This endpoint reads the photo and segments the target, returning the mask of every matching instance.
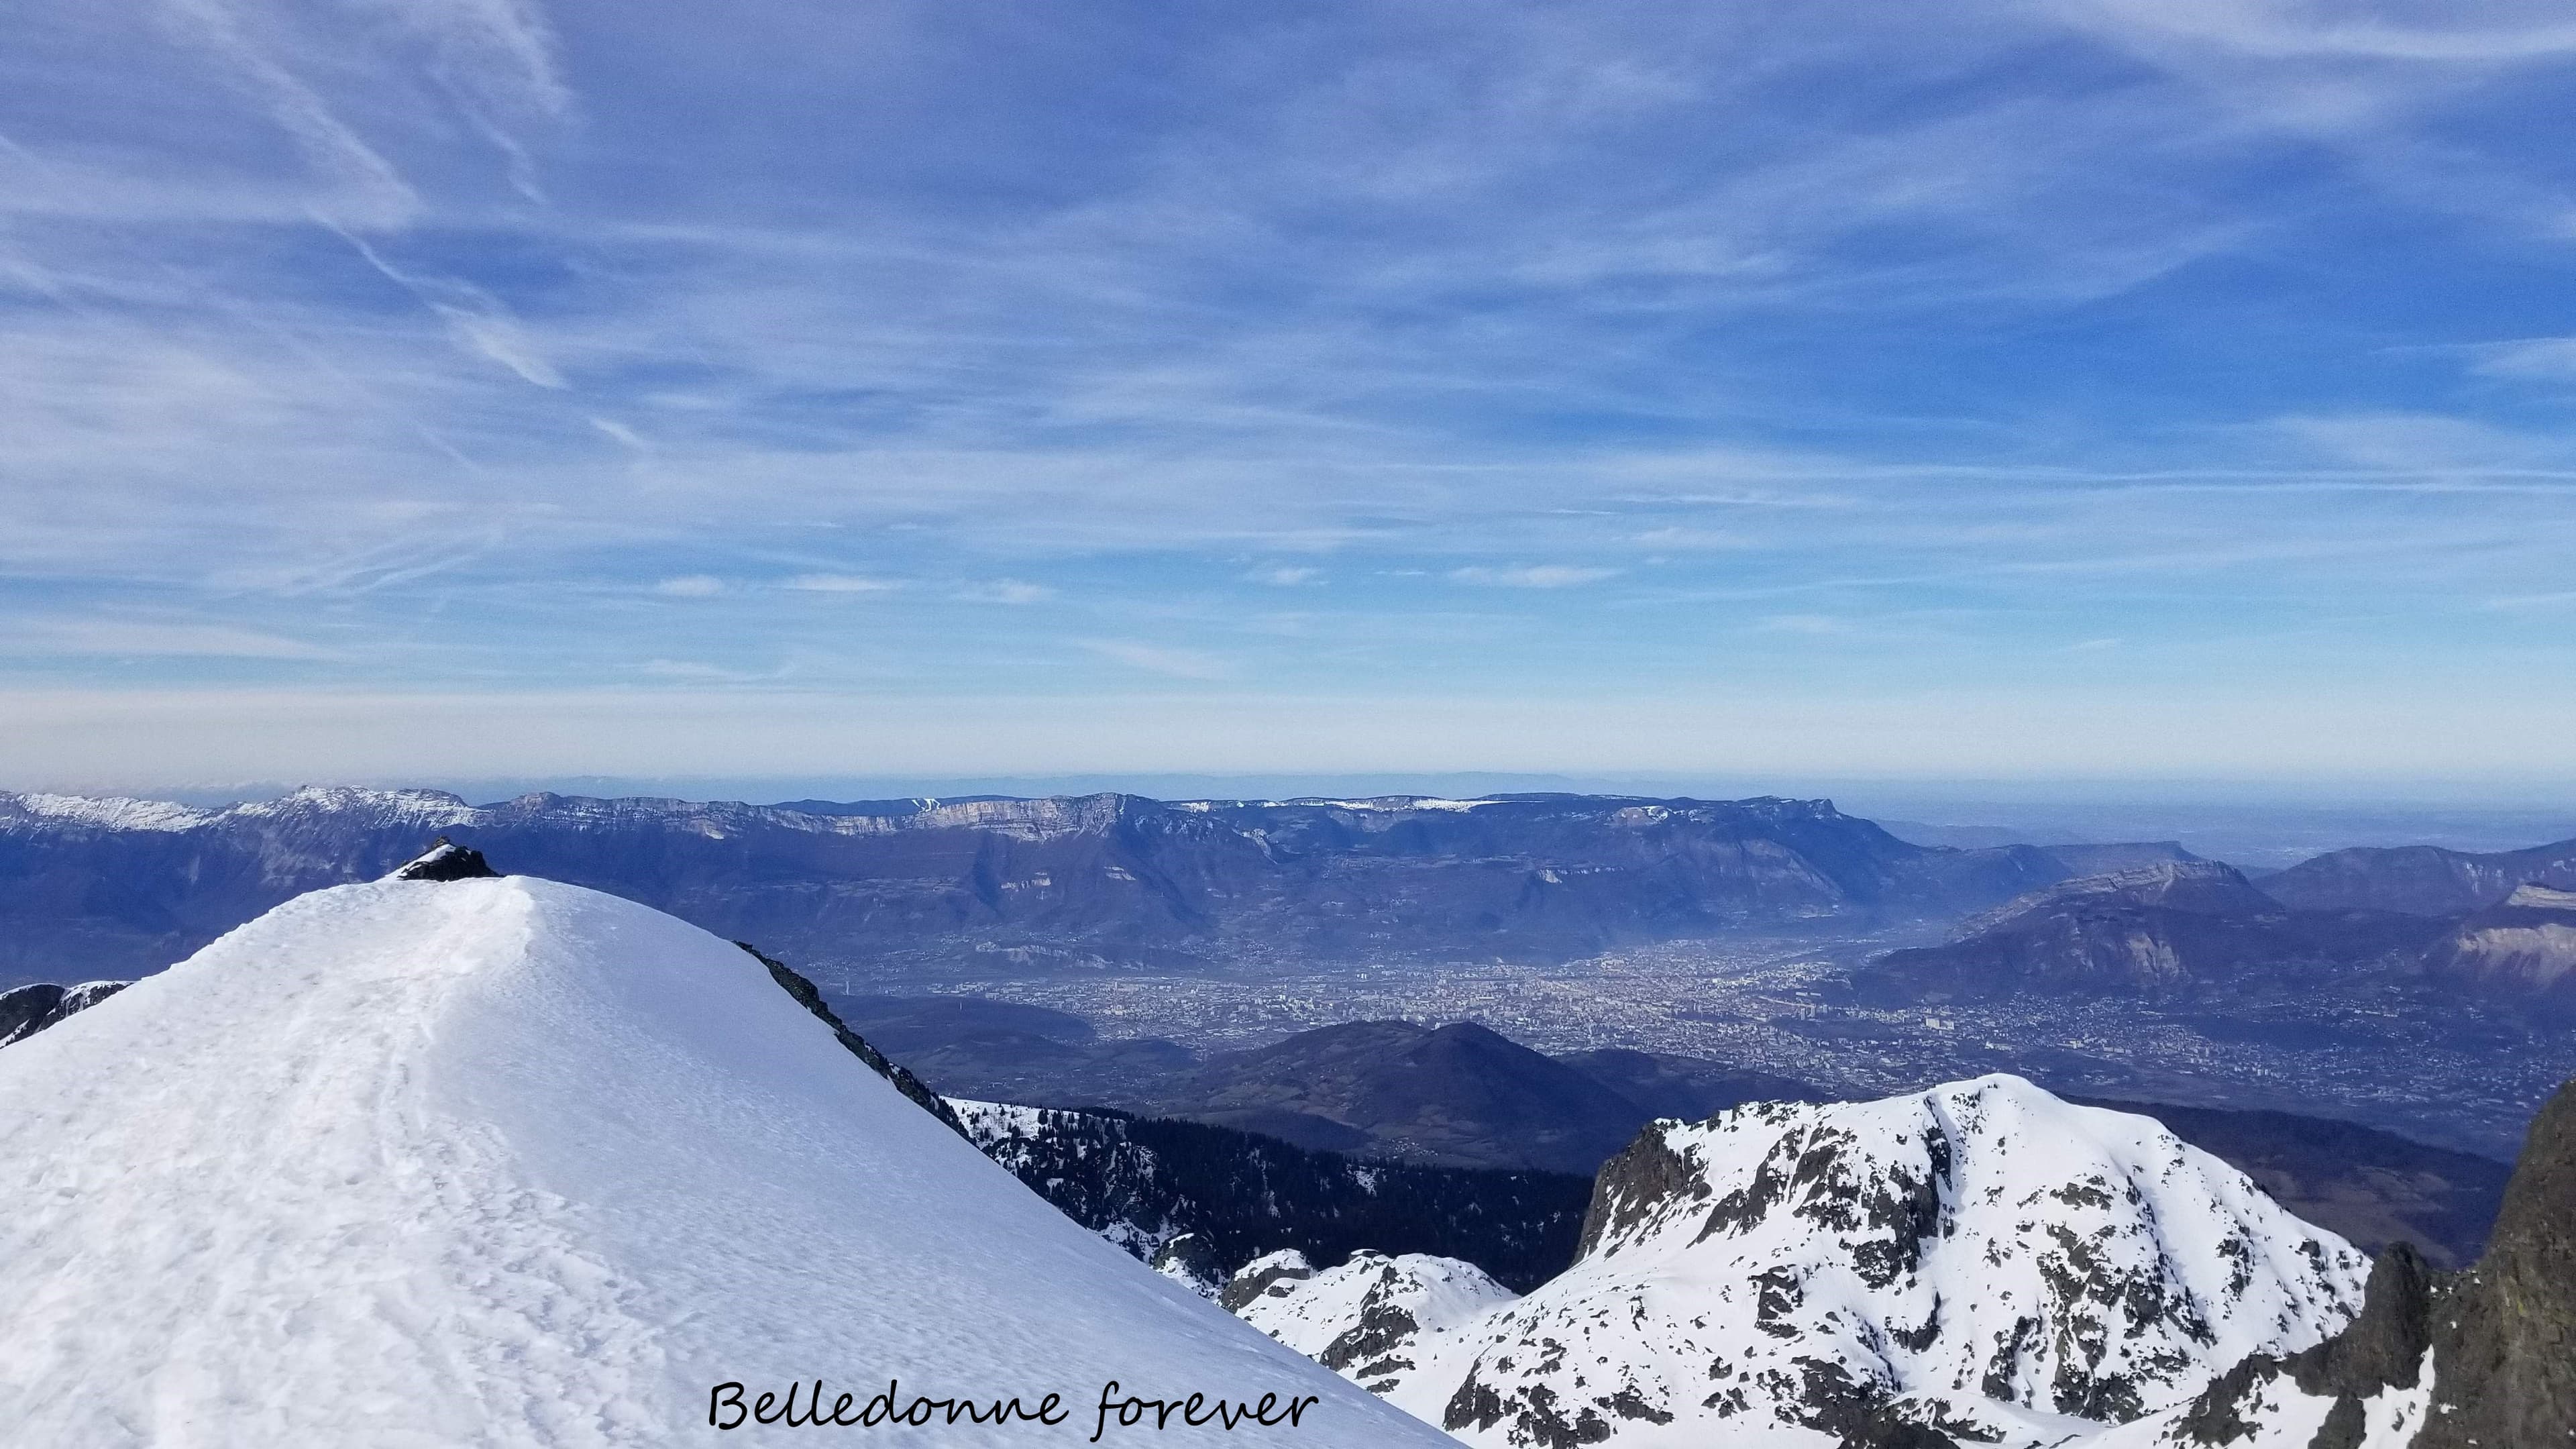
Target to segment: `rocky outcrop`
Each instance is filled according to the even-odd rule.
[[[850,1029],[836,1016],[811,981],[747,943],[738,941],[733,943],[762,963],[783,989],[810,1013],[830,1027],[843,1047],[879,1074],[887,1079],[902,1095],[971,1142],[972,1136],[947,1101],[924,1085],[914,1074],[891,1060]]]
[[[2449,1283],[2438,1313],[2433,1360],[2437,1411],[2416,1443],[2421,1449],[2518,1449],[2576,1444],[2576,1080],[2558,1089],[2534,1119],[2486,1253],[2476,1266]]]
[[[67,987],[48,983],[34,983],[0,993],[0,1046],[7,1046],[52,1026],[70,1016],[108,998],[132,983],[121,981],[95,981]]]
[[[500,873],[492,869],[481,852],[452,842],[448,836],[440,835],[422,852],[390,873],[389,878],[397,880],[442,882],[480,878],[497,878]]]
[[[1219,1251],[1205,1234],[1185,1231],[1163,1243],[1147,1261],[1154,1270],[1209,1298],[1216,1298],[1228,1281],[1228,1273]]]
[[[1747,1105],[1701,1124],[1657,1123],[1598,1179],[1578,1263],[1561,1276],[1441,1338],[1376,1349],[1374,1387],[1470,1441],[1499,1448],[1617,1442],[1630,1433],[1727,1439],[1810,1429],[1863,1445],[2054,1444],[2080,1419],[2105,1427],[2178,1406],[2249,1350],[2285,1355],[2319,1342],[2358,1309],[2366,1258],[2283,1211],[2242,1175],[2143,1118],[2069,1105],[2014,1077],[1989,1077],[1874,1103]]]
[[[2363,1312],[2338,1334],[2296,1355],[2248,1357],[2217,1379],[2185,1409],[2122,1444],[2200,1449],[2360,1449],[2363,1445],[2437,1449],[2561,1449],[2576,1442],[2576,1081],[2561,1087],[2534,1119],[2485,1256],[2470,1270],[2447,1275],[2433,1272],[2407,1247],[2394,1247],[2373,1266]]]
[[[1275,1295],[1284,1297],[1293,1292],[1297,1284],[1314,1276],[1315,1270],[1305,1254],[1293,1249],[1282,1249],[1261,1255],[1237,1270],[1222,1287],[1217,1297],[1220,1306],[1239,1316],[1249,1304],[1265,1296]]]
[[[1259,1290],[1238,1295],[1228,1286],[1234,1312],[1259,1329],[1375,1392],[1385,1393],[1447,1349],[1449,1339],[1462,1327],[1516,1296],[1469,1263],[1427,1255],[1392,1256],[1363,1250],[1338,1268],[1300,1275],[1274,1260],[1260,1260],[1273,1266],[1257,1273],[1250,1270],[1237,1281],[1261,1282]]]

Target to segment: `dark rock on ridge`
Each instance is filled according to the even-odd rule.
[[[49,983],[34,983],[0,993],[0,1046],[6,1046],[27,1038],[113,995],[132,983],[120,981],[95,981],[68,987]]]
[[[2576,1080],[2556,1092],[2535,1117],[2484,1258],[2453,1280],[2435,1309],[2435,1410],[2416,1442],[2417,1449],[2517,1449],[2576,1444]]]
[[[1212,1290],[1227,1282],[1228,1268],[1212,1241],[1198,1232],[1184,1232],[1164,1243],[1148,1260],[1149,1266],[1162,1273],[1181,1278],[1205,1290]]]
[[[1229,1278],[1218,1295],[1217,1302],[1229,1312],[1236,1312],[1271,1290],[1277,1284],[1313,1278],[1315,1271],[1301,1254],[1279,1254],[1273,1253],[1246,1264]]]
[[[831,1028],[842,1046],[891,1083],[904,1096],[963,1136],[973,1139],[950,1105],[908,1070],[894,1062],[845,1025],[824,1001],[820,992],[809,980],[750,944],[738,941],[734,943],[764,965],[777,983],[811,1014]]]
[[[398,880],[443,882],[477,878],[497,878],[500,873],[492,869],[481,852],[452,842],[446,835],[435,838],[423,852],[393,871],[390,878]]]
[[[2415,1388],[2425,1350],[2431,1345],[2430,1297],[2435,1276],[2418,1253],[2403,1243],[2384,1252],[2373,1264],[2362,1312],[2336,1336],[2286,1359],[2285,1367],[2302,1393],[2360,1399],[2386,1386]]]
[[[2417,1388],[2428,1347],[2432,1369],[2431,1408],[2409,1449],[2560,1449],[2576,1441],[2576,1080],[2558,1090],[2535,1116],[2484,1257],[2468,1270],[2448,1275],[2431,1272],[2402,1244],[2375,1263],[2363,1312],[2341,1334],[2286,1360],[2251,1357],[2211,1384],[2178,1426],[2192,1442],[2221,1447],[2251,1435],[2243,1410],[2260,1384],[2287,1377],[2302,1393],[2335,1399],[2310,1449],[2355,1449],[2365,1420],[2362,1402],[2387,1390]]]

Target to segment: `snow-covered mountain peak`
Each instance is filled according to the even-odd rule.
[[[2151,1119],[2071,1105],[2016,1077],[1992,1076],[1871,1103],[1750,1105],[1697,1124],[1659,1123],[1601,1172],[1579,1262],[1564,1275],[1457,1332],[1458,1344],[1399,1377],[1392,1398],[1477,1443],[1520,1445],[1601,1438],[1656,1444],[1714,1433],[1779,1433],[1788,1444],[1911,1424],[2010,1443],[2047,1443],[2181,1402],[2246,1353],[2301,1349],[2342,1325],[2357,1308],[2368,1260],[2347,1244],[2288,1215],[2236,1170],[2177,1140]]]
[[[742,949],[643,906],[549,881],[515,877],[348,885],[298,897],[171,968],[0,1053],[0,1418],[14,1444],[552,1445],[807,1442],[800,1429],[709,1428],[710,1396],[728,1381],[760,1394],[818,1378],[861,1401],[897,1380],[903,1398],[1039,1401],[1051,1391],[1085,1421],[1107,1380],[1138,1396],[1319,1397],[1295,1435],[1299,1444],[1438,1444],[1438,1436],[1163,1279],[1061,1216],[860,1061]],[[942,1421],[923,1443],[1053,1443],[1070,1428]],[[1155,1442],[1239,1442],[1175,1418]]]

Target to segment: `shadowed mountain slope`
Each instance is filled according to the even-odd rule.
[[[2500,902],[2522,884],[2533,883],[2576,890],[2576,839],[2516,851],[2473,854],[2434,846],[2344,849],[2318,856],[2264,878],[2260,889],[2284,904],[2300,910],[2393,910],[2428,916],[2455,916]]]

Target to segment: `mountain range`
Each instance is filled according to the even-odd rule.
[[[2576,863],[2576,845],[2486,857],[2433,850],[2344,852],[2256,881],[2217,861],[2168,862],[2050,884],[1963,923],[1947,944],[1889,951],[1856,976],[1863,996],[1925,1001],[1986,1000],[2022,994],[2188,998],[2303,995],[2376,986],[2428,989],[2545,1018],[2576,1017],[2576,892],[2512,877],[2520,871],[2549,877]],[[2395,907],[2367,908],[2350,903],[2383,886]]]
[[[441,792],[319,788],[221,809],[50,795],[0,795],[0,981],[147,974],[300,892],[381,874],[442,830],[530,872],[639,900],[731,939],[757,940],[821,974],[906,962],[988,962],[997,973],[1061,964],[1228,963],[1282,959],[1568,959],[1620,945],[1763,929],[1956,917],[2101,866],[2103,847],[1950,849],[1912,845],[1823,801],[1764,798],[1727,802],[1590,796],[1161,802],[1128,795],[758,805],[532,795],[481,807]]]
[[[2282,1144],[2280,1114],[2110,1111],[1999,1074],[1872,1102],[1749,1101],[1639,1130],[1594,1179],[1359,1162],[1219,1126],[941,1099],[784,963],[627,900],[539,879],[495,876],[475,851],[445,845],[380,881],[304,894],[146,981],[26,993],[22,1033],[0,1058],[0,1333],[0,1415],[33,1442],[118,1444],[255,1433],[260,1442],[659,1443],[713,1436],[728,1381],[820,1371],[934,1414],[1118,1376],[1138,1392],[1251,1388],[1312,1398],[1301,1444],[1441,1443],[1389,1404],[1476,1444],[1547,1447],[1699,1438],[1932,1449],[1963,1443],[2343,1448],[2561,1443],[2575,1425],[2576,1085],[2542,1111],[2482,1260],[2450,1275],[2397,1245],[2364,1277],[2363,1254],[2284,1205],[2380,1133]],[[1500,1142],[1485,1125],[1568,1097],[1563,1119],[1732,1090],[1698,1064],[1621,1051],[1549,1058],[1478,1027],[1358,1022],[1294,1051],[1221,1054],[1219,1083],[1342,1114],[1421,1154]],[[2253,1177],[2189,1140],[2231,1141]],[[2554,910],[2518,891],[2485,910]],[[1046,1013],[1008,1019],[1063,1034]]]
[[[1829,1095],[1805,1084],[1700,1059],[1607,1048],[1547,1057],[1473,1024],[1353,1023],[1303,1033],[1261,1050],[1198,1059],[1174,1042],[1095,1042],[1089,1022],[1065,1012],[974,998],[846,998],[820,992],[780,962],[754,951],[777,980],[917,1103],[948,1119],[1059,1209],[1143,1258],[1184,1237],[1219,1277],[1253,1252],[1288,1246],[1329,1263],[1359,1249],[1464,1258],[1508,1284],[1534,1283],[1568,1261],[1586,1182],[1653,1120],[1697,1121],[1747,1101],[1823,1101]],[[2402,1241],[2442,1268],[2467,1263],[2479,1254],[2509,1171],[2504,1163],[2344,1122],[2286,1113],[2109,1101],[2090,1104],[2152,1116],[2185,1140],[2247,1173],[2290,1209],[2372,1251]],[[1009,1076],[1023,1102],[1100,1102],[1103,1082],[1154,1111],[943,1101],[963,1070],[976,1081],[1032,1042],[1070,1052],[1067,1042],[1098,1045],[1100,1057],[1027,1055]],[[99,981],[72,989],[38,983],[0,995],[0,1045],[26,1037],[126,985]],[[1086,1075],[1104,1061],[1151,1067],[1151,1072]],[[1286,1136],[1216,1124],[1229,1121],[1277,1126]]]

